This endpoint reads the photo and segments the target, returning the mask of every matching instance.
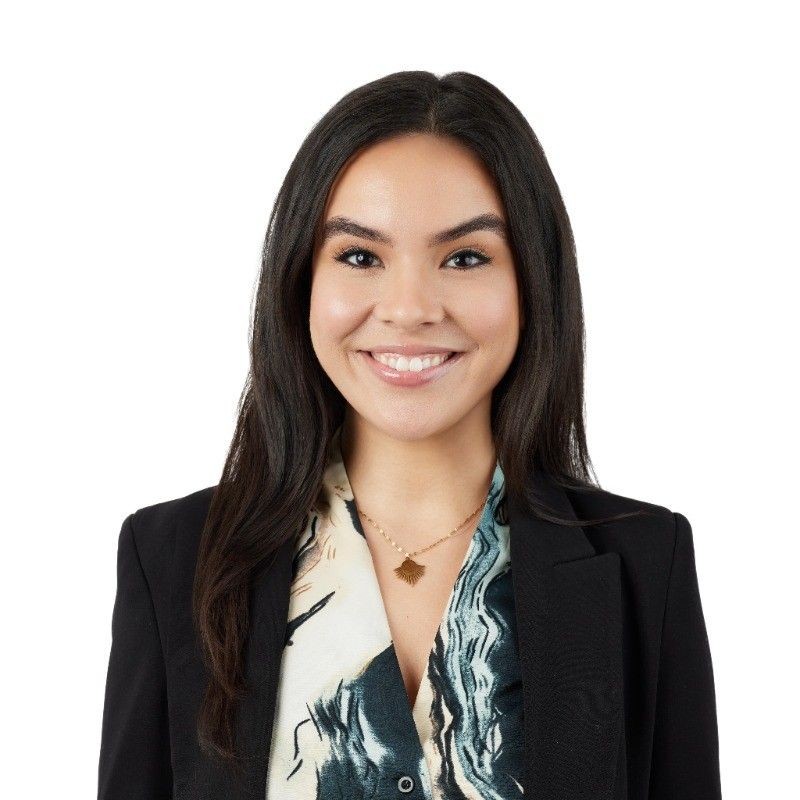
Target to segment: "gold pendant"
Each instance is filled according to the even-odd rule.
[[[421,578],[425,571],[425,566],[417,563],[410,558],[408,556],[399,567],[395,568],[394,572],[397,576],[411,585],[413,585]]]

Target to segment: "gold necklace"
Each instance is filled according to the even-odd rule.
[[[421,578],[425,571],[426,566],[414,561],[413,557],[429,550],[456,534],[461,528],[483,508],[486,501],[484,499],[475,510],[461,523],[449,533],[430,545],[410,553],[399,545],[364,511],[357,509],[359,513],[366,517],[388,542],[399,552],[405,556],[404,560],[393,572],[401,579],[413,586]],[[335,488],[344,491],[343,487],[337,485]]]

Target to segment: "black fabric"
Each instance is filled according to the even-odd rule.
[[[530,478],[538,494],[560,514],[586,519],[643,508],[646,514],[596,526],[569,527],[550,523],[509,504],[512,573],[524,694],[525,795],[539,800],[693,800],[721,798],[713,669],[698,586],[691,527],[686,517],[669,509],[607,492],[564,491],[539,471]],[[126,518],[119,535],[117,580],[98,772],[98,799],[263,800],[282,646],[287,624],[292,542],[280,547],[274,562],[254,579],[251,595],[251,630],[246,645],[245,668],[250,688],[243,700],[237,726],[239,748],[249,759],[241,781],[200,752],[194,728],[206,678],[191,620],[191,588],[199,538],[214,486],[183,497],[141,508]]]
[[[718,743],[713,686],[713,674],[697,581],[691,527],[685,516],[676,513],[676,535],[662,630],[657,695],[656,720],[650,784],[650,797],[654,800],[695,796],[698,768],[717,761]],[[716,774],[708,776],[704,796],[713,797],[719,792]]]
[[[99,789],[100,796],[119,799],[169,797],[171,778],[168,703],[164,657],[155,611],[134,538],[132,514],[123,522],[118,545],[117,574],[117,593],[112,615],[113,642],[108,669],[102,730],[101,763]]]

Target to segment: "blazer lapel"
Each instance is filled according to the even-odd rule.
[[[567,800],[590,797],[594,800],[621,800],[625,795],[614,795],[619,755],[624,752],[620,565],[617,553],[597,554],[580,526],[569,527],[548,522],[508,502],[511,554],[525,720],[525,794],[541,800]],[[288,612],[294,542],[289,540],[276,551],[275,558],[254,579],[251,596],[250,631],[245,650],[245,676],[249,687],[242,699],[236,727],[237,745],[244,758],[242,772],[236,778],[207,761],[196,787],[206,797],[225,796],[234,800],[263,800]],[[576,519],[565,491],[537,472],[533,479],[537,494],[557,515]]]
[[[524,704],[526,768],[525,794],[543,800],[590,798],[594,800],[623,800],[625,788],[617,782],[620,755],[624,753],[621,591],[619,554],[611,552],[598,555],[581,527],[553,524],[509,502],[510,545]],[[538,497],[559,517],[577,519],[565,491],[542,473],[536,472],[532,480]]]

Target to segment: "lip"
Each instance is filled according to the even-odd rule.
[[[363,348],[363,352],[390,353],[394,353],[408,357],[412,357],[416,355],[431,354],[454,353],[461,352],[454,348],[447,348],[430,345],[407,343],[409,344],[399,344],[377,345],[373,347]]]
[[[374,359],[369,351],[361,350],[357,352],[362,359],[371,370],[375,374],[384,381],[392,385],[400,387],[412,387],[426,385],[443,377],[458,363],[464,355],[464,351],[434,350],[420,350],[427,353],[438,352],[450,352],[454,354],[441,364],[424,369],[418,372],[400,372]],[[399,352],[389,348],[384,350],[378,348],[373,352]]]

